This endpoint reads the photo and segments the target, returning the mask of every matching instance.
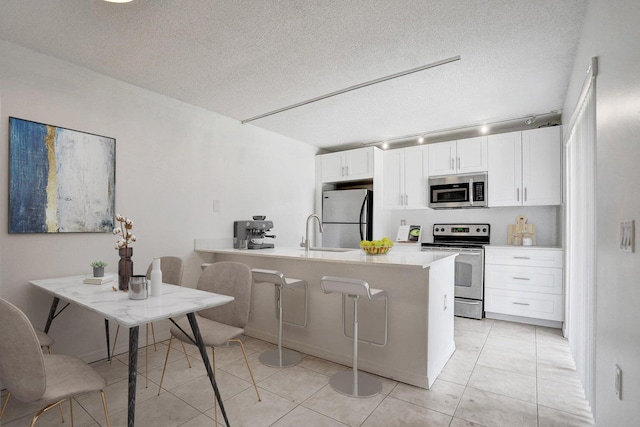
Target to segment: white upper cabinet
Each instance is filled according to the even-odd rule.
[[[374,171],[374,147],[357,149],[321,155],[322,178],[322,182],[331,182],[348,181],[366,179],[372,179]]]
[[[383,156],[383,205],[384,209],[404,209],[404,149],[396,149],[384,151]]]
[[[456,148],[456,141],[449,141],[447,142],[437,143],[428,145],[429,157],[429,176],[434,176],[454,174],[456,170],[455,166]]]
[[[419,209],[428,208],[427,188],[428,172],[428,150],[427,146],[418,146],[414,147],[409,147],[404,149],[405,155],[405,184],[404,189],[406,197],[405,204],[405,208],[410,209]]]
[[[384,166],[383,179],[384,185],[383,189],[384,209],[390,210],[403,209],[424,209],[428,207],[426,183],[428,176],[428,146],[417,146],[400,149],[384,151]]]
[[[489,153],[488,162],[488,202],[489,206],[517,206],[522,205],[522,147],[521,143],[522,135],[522,131],[492,135],[488,136],[488,149]]]
[[[523,205],[562,205],[562,152],[561,125],[522,132],[522,176],[524,192]]]
[[[479,137],[471,138],[456,141],[457,153],[457,159],[456,163],[457,169],[457,173],[463,174],[466,173],[483,172],[488,170],[488,140],[486,136]]]
[[[430,144],[429,147],[429,159],[428,170],[429,176],[435,176],[470,173],[487,171],[487,136],[483,136],[461,140]]]
[[[488,190],[489,206],[519,206],[558,205],[562,203],[561,172],[562,174],[560,126],[516,132],[488,136],[488,179],[489,183]]]

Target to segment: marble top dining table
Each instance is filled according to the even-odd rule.
[[[108,329],[109,320],[129,329],[129,373],[128,426],[133,427],[135,423],[135,404],[138,344],[138,326],[165,319],[169,319],[183,315],[187,315],[193,334],[193,340],[199,349],[215,394],[226,422],[229,426],[227,417],[198,327],[195,312],[229,303],[235,299],[231,296],[217,294],[196,289],[163,283],[161,295],[139,300],[129,299],[127,292],[114,291],[114,283],[117,288],[117,281],[100,285],[84,284],[83,279],[89,276],[78,275],[67,277],[33,280],[28,283],[54,296],[45,328],[47,333],[52,322],[66,307],[56,311],[60,300],[79,306],[104,318],[107,335],[107,347],[109,346]]]
[[[67,277],[36,280],[31,280],[29,283],[60,299],[82,307],[120,325],[128,328],[182,315],[196,311],[221,305],[233,301],[233,297],[165,283],[162,284],[162,295],[155,297],[150,296],[142,300],[133,300],[128,298],[128,293],[114,290],[118,285],[116,281],[100,285],[84,284],[83,279],[89,276],[80,275]]]

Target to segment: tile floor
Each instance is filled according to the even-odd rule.
[[[257,361],[259,353],[272,345],[249,337],[245,344],[262,399],[258,402],[239,348],[217,350],[217,378],[232,426],[314,427],[319,426],[447,426],[452,427],[513,426],[590,426],[593,422],[565,340],[559,330],[485,319],[481,321],[455,318],[456,351],[430,391],[383,378],[383,393],[370,399],[349,398],[334,392],[328,384],[329,377],[335,372],[349,368],[306,355],[298,366],[285,369],[266,368]],[[214,425],[214,413],[211,387],[195,347],[189,347],[193,367],[189,369],[181,352],[172,349],[161,395],[157,394],[166,348],[166,341],[149,353],[149,387],[145,389],[144,352],[140,353],[136,417],[138,426],[196,427]],[[116,357],[111,364],[102,360],[92,365],[108,379],[106,394],[113,426],[126,426],[127,368],[127,353]],[[100,399],[96,393],[76,398],[73,405],[75,425],[79,427],[105,425]],[[2,423],[6,427],[27,426],[36,408],[11,400]],[[61,424],[59,411],[51,410],[38,421],[38,427],[68,425]],[[68,418],[68,404],[63,410]]]

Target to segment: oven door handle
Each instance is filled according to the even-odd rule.
[[[458,252],[465,255],[477,255],[481,257],[483,249],[456,248],[450,247],[431,247],[425,246],[427,247],[422,247],[422,251],[434,250],[441,251],[454,252]]]
[[[459,249],[456,251],[458,251],[465,254],[466,255],[473,255],[478,256],[482,255],[482,250],[472,249]]]
[[[432,250],[434,251],[453,252],[460,252],[457,250],[452,248],[446,247],[423,247],[422,250],[424,251],[428,251]]]

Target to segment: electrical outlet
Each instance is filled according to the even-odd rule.
[[[633,253],[635,244],[635,227],[634,220],[630,220],[621,222],[620,231],[620,248],[622,251],[629,252]]]
[[[616,394],[621,401],[622,399],[622,372],[620,367],[616,363],[615,378],[615,388]]]

